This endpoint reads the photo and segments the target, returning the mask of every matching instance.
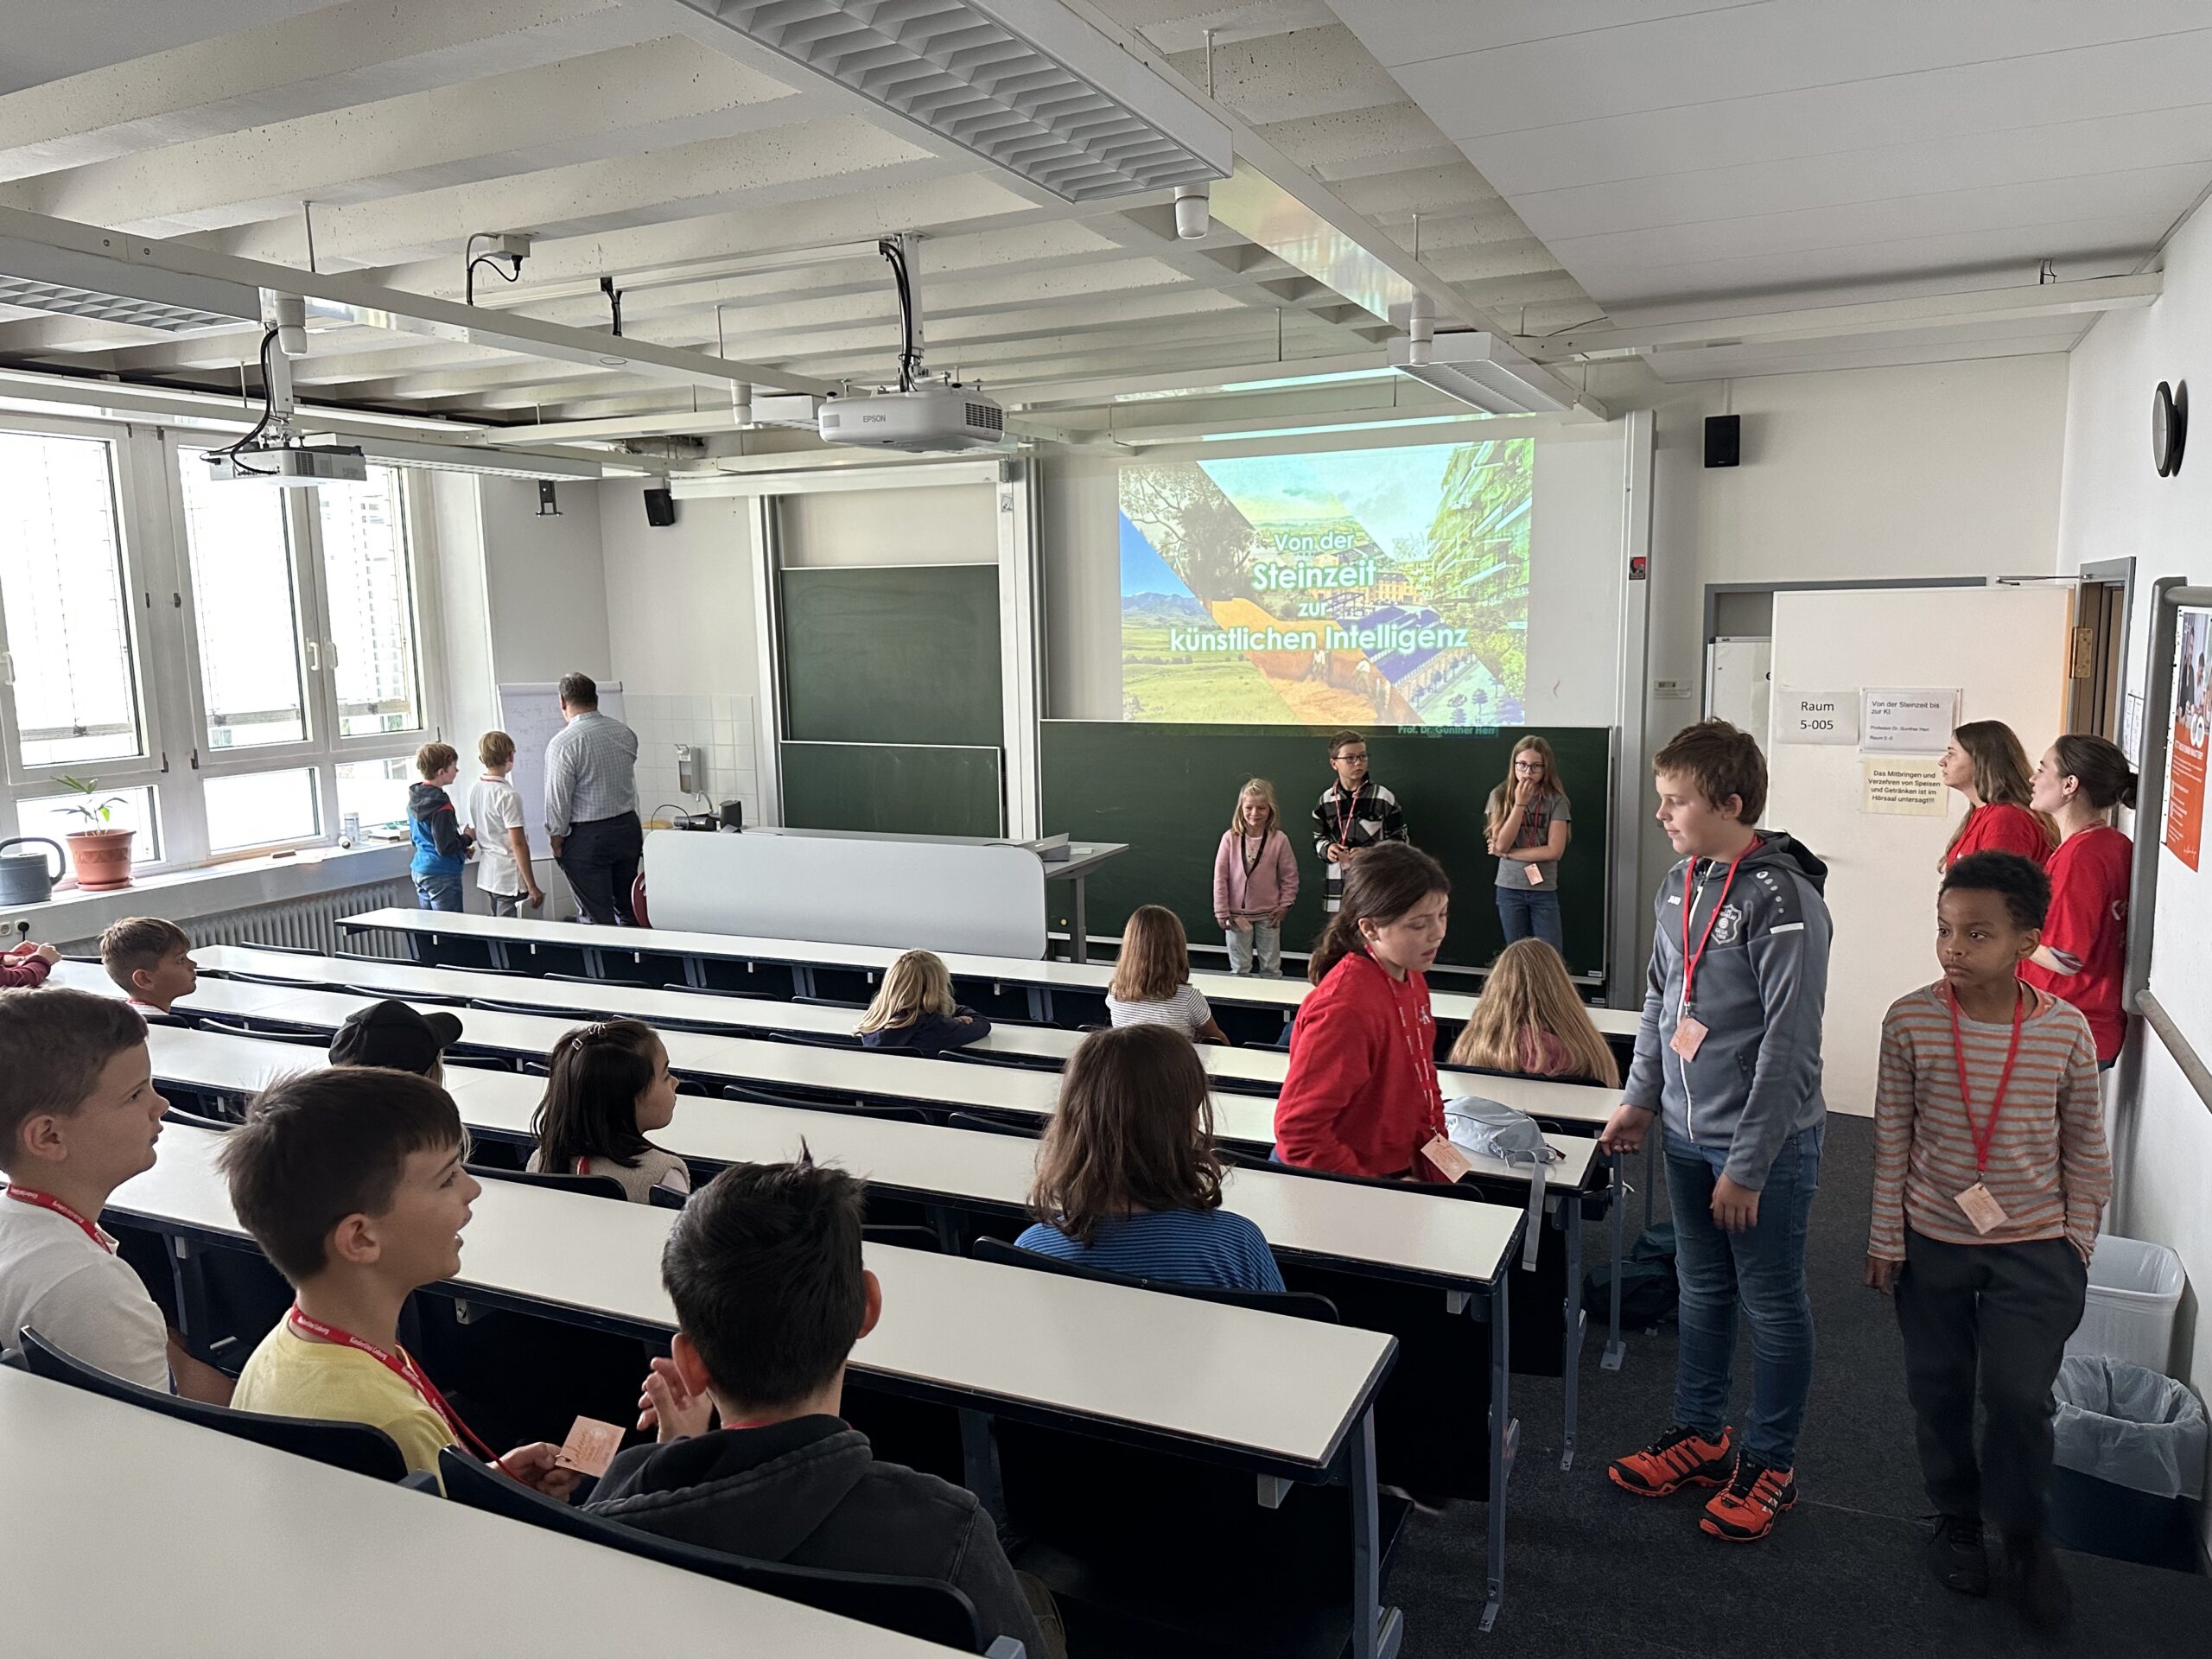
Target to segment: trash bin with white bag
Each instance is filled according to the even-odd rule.
[[[2127,1560],[2194,1571],[2197,1564],[2190,1503],[2203,1496],[2209,1433],[2206,1408],[2187,1385],[2149,1368],[2101,1356],[2063,1358],[2056,1386],[2055,1461],[2051,1488],[2051,1530],[2056,1540],[2068,1548]]]

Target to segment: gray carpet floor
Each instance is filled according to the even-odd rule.
[[[2077,1601],[2075,1625],[2060,1638],[2034,1638],[2005,1603],[1960,1598],[1927,1575],[1917,1554],[1927,1504],[1915,1457],[1898,1336],[1889,1301],[1864,1287],[1862,1274],[1871,1181],[1871,1123],[1832,1117],[1808,1253],[1817,1346],[1815,1387],[1799,1454],[1800,1503],[1761,1544],[1732,1547],[1702,1536],[1695,1523],[1701,1495],[1653,1503],[1618,1493],[1605,1478],[1605,1460],[1648,1440],[1669,1424],[1676,1342],[1672,1330],[1630,1335],[1628,1363],[1618,1374],[1597,1369],[1603,1331],[1593,1328],[1586,1351],[1577,1467],[1560,1471],[1560,1388],[1555,1379],[1516,1379],[1513,1408],[1523,1433],[1509,1491],[1506,1591],[1494,1632],[1481,1634],[1484,1505],[1458,1505],[1440,1516],[1414,1516],[1401,1544],[1388,1594],[1404,1612],[1408,1659],[1502,1654],[1643,1659],[1962,1659],[2028,1654],[2101,1655],[2112,1659],[2212,1659],[2212,1580],[2082,1554],[2063,1556]],[[1748,1336],[1736,1365],[1738,1414],[1749,1386]],[[1631,1228],[1643,1217],[1640,1196],[1629,1213]]]

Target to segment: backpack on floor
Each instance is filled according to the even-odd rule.
[[[1624,1254],[1621,1268],[1622,1327],[1624,1331],[1648,1330],[1673,1321],[1678,1313],[1679,1289],[1676,1277],[1675,1228],[1671,1222],[1661,1222],[1643,1231]],[[1611,1280],[1611,1262],[1601,1261],[1587,1273],[1584,1305],[1593,1319],[1604,1319],[1609,1315]]]

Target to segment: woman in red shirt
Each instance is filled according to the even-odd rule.
[[[2122,987],[2133,855],[2132,842],[2107,821],[2114,804],[2135,807],[2136,776],[2123,752],[2104,738],[2075,734],[2061,736],[2043,758],[2033,779],[2033,806],[2054,817],[2063,838],[2047,867],[2053,893],[2040,944],[2019,972],[2022,979],[2063,999],[2082,1010],[2094,1040],[2101,1071],[2114,1064],[2124,1041],[2126,1027]]]
[[[2044,865],[2058,838],[2050,818],[2031,808],[2031,772],[2024,749],[2010,728],[1999,721],[1969,721],[1955,729],[1937,765],[1943,782],[1966,797],[1970,809],[1955,830],[1938,866],[1941,872],[1973,852],[1992,851],[2012,852]]]
[[[1277,1157],[1286,1164],[1369,1177],[1444,1180],[1423,1150],[1446,1133],[1434,1059],[1435,1033],[1425,976],[1445,938],[1450,886],[1436,860],[1404,843],[1383,842],[1363,850],[1347,868],[1340,905],[1312,955],[1308,975],[1318,988],[1301,1004],[1293,1026],[1289,1061],[1274,1119]]]

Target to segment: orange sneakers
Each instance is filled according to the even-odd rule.
[[[1795,1507],[1799,1494],[1790,1471],[1773,1469],[1745,1453],[1738,1458],[1734,1473],[1725,1489],[1707,1502],[1699,1524],[1705,1534],[1727,1541],[1753,1541],[1767,1536],[1779,1515]]]
[[[1718,1487],[1728,1480],[1737,1461],[1730,1430],[1724,1426],[1718,1440],[1709,1440],[1698,1432],[1676,1426],[1643,1449],[1613,1461],[1608,1467],[1609,1477],[1616,1485],[1635,1496],[1655,1498],[1668,1497],[1687,1485]]]

